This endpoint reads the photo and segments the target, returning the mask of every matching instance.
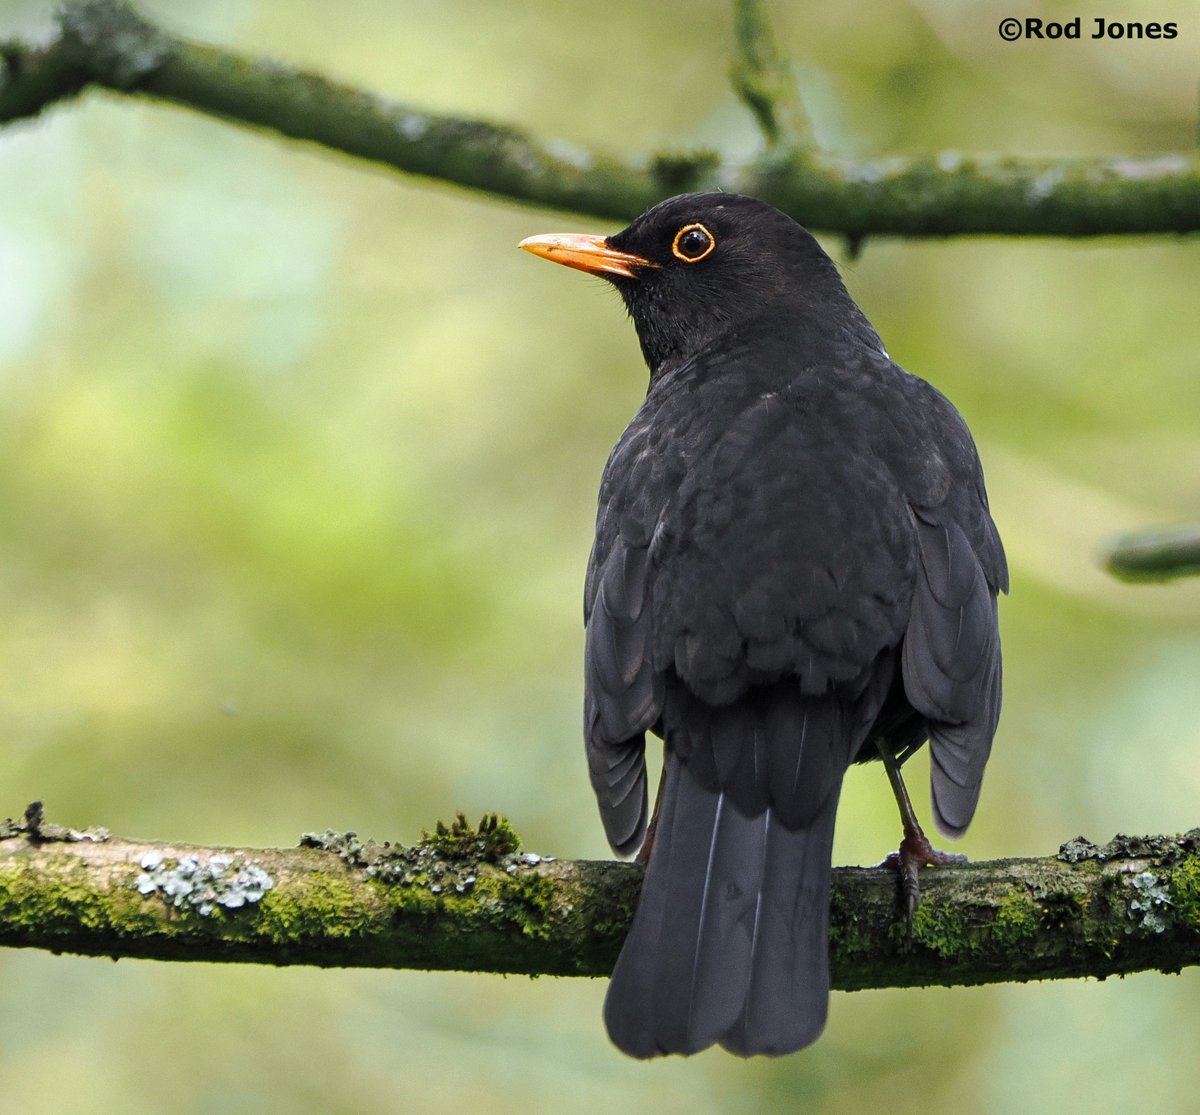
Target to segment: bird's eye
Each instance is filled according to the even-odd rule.
[[[675,257],[687,263],[696,263],[708,256],[715,248],[716,240],[706,227],[698,223],[692,223],[681,228],[675,237],[672,246],[672,251]]]

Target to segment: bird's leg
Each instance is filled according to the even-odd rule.
[[[908,932],[911,939],[913,916],[921,900],[919,876],[921,868],[927,865],[940,866],[967,862],[967,856],[943,852],[933,847],[926,836],[918,820],[901,773],[901,765],[919,748],[911,747],[894,756],[880,742],[879,749],[881,758],[900,811],[904,835],[899,850],[889,855],[884,862],[895,867],[899,872],[906,908]]]
[[[642,845],[634,861],[641,865],[647,864],[652,851],[662,802],[666,776],[666,763],[664,762],[653,810]]]

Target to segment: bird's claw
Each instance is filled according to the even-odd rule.
[[[887,856],[883,864],[895,868],[899,873],[906,914],[907,938],[911,944],[914,915],[921,902],[920,871],[924,866],[944,866],[968,863],[967,856],[960,854],[943,852],[933,847],[922,830],[906,833],[898,851]]]

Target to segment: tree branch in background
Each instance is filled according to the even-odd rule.
[[[1200,525],[1195,525],[1121,534],[1108,543],[1104,557],[1105,566],[1114,576],[1127,581],[1160,581],[1200,574]]]
[[[403,171],[449,182],[519,202],[625,222],[662,197],[685,190],[717,188],[754,194],[789,212],[809,228],[846,234],[853,242],[868,235],[939,236],[986,234],[1078,236],[1192,232],[1200,230],[1200,155],[1194,152],[1138,158],[978,158],[955,155],[856,161],[836,159],[795,142],[799,108],[788,68],[775,53],[759,4],[742,2],[738,8],[737,87],[772,143],[757,163],[729,166],[711,152],[659,156],[642,161],[540,139],[512,127],[430,113],[281,65],[171,36],[114,0],[93,0],[68,6],[60,17],[60,36],[52,45],[38,49],[10,42],[0,47],[0,123],[28,117],[91,86],[174,103],[229,120],[312,142]]]
[[[555,860],[524,853],[507,821],[491,816],[475,828],[460,818],[412,847],[364,842],[353,834],[309,836],[295,849],[206,848],[124,840],[100,830],[72,830],[46,824],[36,804],[21,823],[0,824],[0,945],[113,957],[596,976],[609,974],[635,907],[643,869],[630,863]],[[928,870],[909,942],[895,872],[886,867],[837,869],[834,874],[831,932],[834,986],[845,989],[1105,976],[1150,969],[1173,971],[1200,962],[1200,828],[1180,837],[1117,838],[1105,847],[1074,839],[1053,856]]]

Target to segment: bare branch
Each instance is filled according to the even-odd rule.
[[[717,188],[754,194],[778,206],[812,229],[841,232],[855,242],[868,235],[939,236],[983,234],[1081,236],[1200,231],[1200,155],[1053,159],[972,158],[955,155],[859,161],[838,160],[807,148],[778,144],[752,165],[727,165],[711,152],[659,156],[645,163],[536,137],[503,125],[430,113],[281,65],[170,36],[114,0],[93,0],[65,8],[58,42],[40,51],[10,43],[0,50],[0,123],[27,117],[89,85],[174,103],[229,120],[312,142],[403,171],[454,183],[526,204],[570,210],[607,219],[628,220],[661,197],[684,190]],[[781,84],[791,80],[767,39],[757,6],[746,3],[743,13],[743,96],[759,106],[760,121],[784,139]]]
[[[1120,579],[1128,581],[1159,581],[1200,574],[1200,525],[1196,525],[1121,534],[1111,540],[1106,549],[1104,560],[1109,571]]]
[[[115,957],[600,976],[609,973],[635,907],[643,871],[636,865],[611,862],[557,861],[522,853],[508,823],[493,816],[474,829],[461,819],[412,848],[361,841],[353,834],[310,837],[297,849],[208,848],[140,842],[47,825],[36,810],[23,824],[0,825],[0,945]],[[1200,829],[1179,837],[1118,838],[1103,849],[1078,838],[1044,859],[1008,860],[926,871],[911,943],[906,936],[896,877],[888,868],[843,868],[835,871],[831,926],[834,985],[843,989],[1104,976],[1147,969],[1174,971],[1200,962]]]

